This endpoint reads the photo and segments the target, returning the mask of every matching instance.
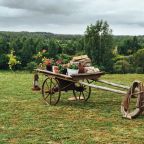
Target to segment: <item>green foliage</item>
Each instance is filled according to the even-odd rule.
[[[141,49],[137,51],[134,55],[135,63],[137,66],[144,67],[144,49]]]
[[[112,35],[112,31],[109,27],[108,23],[105,21],[100,20],[102,21],[97,21],[95,25],[91,25],[87,27],[85,34],[85,50],[88,55],[92,60],[92,62],[100,67],[104,67],[106,71],[110,71],[112,67],[112,60],[113,56],[112,49],[113,51]]]
[[[140,43],[137,37],[135,35],[134,37],[124,41],[122,44],[122,45],[119,46],[118,49],[119,54],[128,55],[135,53],[136,51],[142,47],[140,44]]]
[[[59,48],[58,45],[59,47],[58,42],[56,39],[51,39],[49,40],[48,51],[46,53],[47,55],[46,56],[50,58],[56,58],[56,56],[59,52]]]
[[[136,73],[140,74],[144,73],[144,71],[142,67],[137,67],[136,69]]]
[[[15,57],[14,52],[15,51],[11,50],[11,53],[7,55],[9,59],[8,66],[9,64],[9,68],[11,71],[14,67],[15,66],[18,64],[20,64],[20,61],[18,61],[16,55]]]
[[[137,51],[134,55],[135,63],[134,61],[135,66],[141,68],[144,73],[144,49],[141,49]]]
[[[7,69],[8,68],[8,64],[9,58],[8,59],[7,54],[1,54],[0,57],[0,69]]]
[[[57,55],[56,58],[57,59],[58,59],[62,60],[63,64],[65,64],[69,63],[69,62],[72,58],[72,57],[66,54],[59,54],[61,55]]]
[[[34,72],[32,71],[37,68],[37,63],[35,62],[31,62],[27,64],[26,69],[27,70],[30,72]]]
[[[78,69],[78,66],[75,64],[70,64],[69,68],[72,69]]]
[[[132,67],[128,61],[126,60],[119,60],[114,64],[113,68],[115,73],[128,73],[132,71]]]
[[[21,65],[14,67],[20,69],[24,69],[27,65],[29,63],[33,61],[34,61],[37,63],[41,63],[42,59],[40,57],[35,59],[39,54],[39,52],[42,53],[42,57],[51,58],[56,58],[57,55],[64,53],[63,51],[65,51],[65,46],[69,49],[70,46],[70,51],[68,50],[68,53],[73,55],[74,54],[79,50],[79,47],[82,47],[82,41],[79,40],[83,37],[79,35],[56,35],[49,33],[41,33],[17,32],[0,32],[0,68],[4,69],[8,68],[7,61],[6,57],[5,56],[10,53],[12,47],[15,52],[15,54],[20,61],[21,61]],[[46,50],[45,54],[44,52],[43,54],[43,50]]]
[[[62,73],[62,75],[65,69],[62,64],[58,64],[58,67],[59,73]]]
[[[37,54],[33,56],[35,60],[36,63],[38,64],[42,63],[44,56],[45,55],[41,52],[38,52]]]
[[[76,53],[77,43],[74,41],[71,40],[67,41],[68,42],[64,45],[63,46],[63,53],[70,55],[75,55]]]
[[[140,49],[144,46],[144,36],[113,36],[110,28],[107,22],[101,21],[97,21],[95,25],[89,25],[87,28],[84,36],[80,35],[56,35],[51,33],[27,32],[0,32],[0,69],[8,69],[8,63],[9,59],[7,56],[10,52],[12,47],[15,53],[17,60],[21,62],[21,65],[15,65],[14,68],[21,70],[26,67],[28,63],[32,62],[36,62],[37,64],[42,63],[42,59],[45,57],[46,58],[62,59],[65,64],[71,59],[67,58],[75,55],[81,55],[86,54],[92,59],[93,65],[97,65],[100,69],[109,72],[113,72],[113,63],[115,63],[119,60],[124,59],[120,57],[124,57],[133,68],[132,73],[135,68],[135,70],[144,67],[138,64],[141,62],[135,62],[135,58],[133,55]],[[58,58],[59,56],[67,53],[67,57]]]

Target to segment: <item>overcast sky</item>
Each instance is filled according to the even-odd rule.
[[[34,31],[49,32],[63,34],[84,34],[86,29],[87,25],[94,24],[98,20],[102,19],[107,21],[113,31],[113,34],[118,35],[144,35],[144,0],[0,0],[0,31]]]

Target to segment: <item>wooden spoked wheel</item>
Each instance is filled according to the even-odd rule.
[[[60,90],[58,81],[54,78],[48,78],[43,82],[42,89],[42,94],[43,98],[46,103],[51,105],[55,105],[59,102],[61,94],[61,91]]]
[[[73,94],[76,100],[84,99],[85,98],[81,97],[81,92],[80,88],[82,88],[81,84],[77,83],[75,83],[75,89],[73,89]]]
[[[73,91],[74,97],[75,95],[76,100],[82,100],[86,101],[90,98],[91,92],[91,87],[83,85],[79,83],[76,83],[75,86],[76,87]],[[89,83],[88,79],[87,82]]]
[[[137,117],[143,110],[144,91],[144,87],[142,82],[138,81],[134,81],[132,85],[128,91],[127,95],[124,98],[121,105],[121,111],[123,115],[123,117],[131,119]]]

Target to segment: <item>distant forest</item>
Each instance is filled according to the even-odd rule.
[[[63,54],[71,57],[76,55],[80,55],[87,54],[91,58],[94,65],[107,72],[114,73],[144,73],[144,36],[119,36],[111,35],[111,39],[112,41],[111,45],[112,49],[103,49],[105,54],[106,55],[99,54],[100,57],[102,57],[100,61],[105,57],[107,57],[107,53],[112,50],[112,55],[107,58],[111,60],[111,64],[107,66],[106,63],[108,62],[105,60],[100,65],[97,61],[97,57],[93,57],[92,53],[96,54],[98,51],[91,49],[98,44],[101,48],[107,39],[107,36],[104,40],[102,36],[96,38],[100,40],[92,45],[91,42],[91,38],[88,29],[86,34],[82,35],[72,35],[56,34],[44,32],[5,32],[1,31],[0,34],[0,69],[5,70],[9,69],[9,56],[12,52],[20,63],[13,68],[16,70],[21,70],[28,69],[34,65],[38,64],[36,57],[40,54],[45,50],[44,56],[48,58],[57,58],[57,56]],[[104,45],[107,47],[107,44]],[[87,46],[91,45],[91,47]]]

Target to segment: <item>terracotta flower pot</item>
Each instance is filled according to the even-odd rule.
[[[59,73],[59,71],[58,66],[54,66],[53,65],[52,70],[54,73]]]

